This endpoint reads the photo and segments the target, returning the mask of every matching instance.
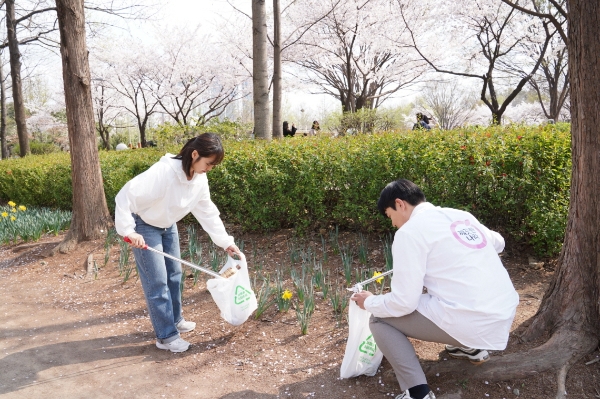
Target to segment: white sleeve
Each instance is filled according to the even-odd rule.
[[[144,172],[138,175],[125,184],[115,198],[115,227],[118,234],[124,237],[129,235],[135,232],[135,222],[132,213],[137,213],[142,210],[150,208],[155,201],[164,195],[164,191],[166,174],[164,169],[164,165],[157,163]]]
[[[391,292],[383,295],[374,295],[367,298],[364,303],[365,309],[372,313],[375,317],[400,317],[411,313],[417,308],[422,291],[426,267],[428,250],[423,239],[400,230],[396,233],[392,247],[393,265],[393,276],[391,282]]]
[[[221,248],[225,249],[234,244],[234,238],[228,234],[220,217],[220,213],[217,207],[212,201],[210,197],[210,192],[207,185],[206,189],[196,206],[192,209],[192,213],[201,225],[204,230],[208,233],[214,243]]]
[[[497,253],[501,253],[504,249],[505,245],[505,241],[501,234],[497,232],[493,231],[489,229],[485,226],[477,221],[482,231],[486,238],[493,246],[496,252]]]

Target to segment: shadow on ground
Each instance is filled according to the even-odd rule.
[[[78,377],[82,375],[103,372],[136,363],[160,360],[161,357],[168,358],[169,354],[165,351],[157,352],[152,344],[139,345],[139,338],[123,336],[110,337],[43,345],[7,355],[0,360],[0,370],[2,370],[2,376],[0,388],[0,395],[12,392],[26,387],[50,383],[58,380]],[[78,371],[40,379],[40,373],[51,368],[56,368],[80,363],[84,366]],[[94,363],[105,360],[114,360],[109,364],[98,365]]]

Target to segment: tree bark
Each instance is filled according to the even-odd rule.
[[[64,253],[69,251],[79,242],[100,238],[104,235],[110,220],[103,185],[96,140],[90,75],[86,40],[84,6],[83,0],[56,0],[60,39],[60,46],[63,69],[63,76],[72,171],[73,205],[73,215],[69,231],[64,240],[55,250]]]
[[[7,134],[6,115],[6,94],[5,79],[2,61],[0,58],[0,152],[1,156],[0,159],[8,159],[8,152],[6,134]]]
[[[26,116],[23,96],[22,91],[22,84],[20,72],[21,68],[19,45],[16,32],[15,0],[6,0],[6,14],[7,36],[9,50],[12,85],[13,99],[15,114],[15,119],[19,141],[20,155],[22,158],[30,153],[29,141],[26,121]]]
[[[600,232],[598,228],[600,221],[600,178],[600,130],[597,123],[600,117],[600,110],[597,105],[600,101],[600,91],[589,89],[600,84],[600,71],[596,68],[600,63],[600,44],[598,40],[600,33],[600,4],[595,0],[568,0],[568,28],[569,78],[571,89],[572,172],[568,221],[563,248],[554,278],[531,325],[525,334],[525,338],[535,338],[545,330],[557,331],[567,328],[600,341]]]
[[[274,28],[273,53],[273,107],[272,130],[272,138],[283,138],[282,119],[281,114],[282,92],[282,80],[281,71],[282,67],[281,56],[281,21],[280,0],[273,0]]]
[[[266,11],[265,0],[252,0],[253,49],[253,89],[254,111],[254,133],[256,138],[268,140],[272,138],[271,132],[269,128],[269,99],[268,76],[267,41],[267,34]]]

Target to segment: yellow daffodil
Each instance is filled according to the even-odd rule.
[[[11,208],[11,212],[17,213],[15,212],[17,212],[16,208],[12,207],[14,208]]]
[[[10,217],[11,221],[15,221],[16,219],[16,217],[12,216],[11,215],[11,219]]]
[[[2,214],[2,218],[3,216],[4,218],[8,217],[8,213],[6,212],[2,212],[1,216]]]
[[[15,207],[16,205],[13,201],[9,201],[8,204],[10,207]]]
[[[22,205],[18,207],[19,210],[24,211],[27,209],[25,206]]]
[[[374,281],[376,281],[376,283],[381,284],[384,278],[385,277],[382,277],[380,278]],[[373,275],[373,277],[376,277],[382,274],[381,272],[375,271]]]
[[[291,299],[293,295],[292,292],[286,289],[283,293],[282,295],[282,299],[286,300],[286,301]]]

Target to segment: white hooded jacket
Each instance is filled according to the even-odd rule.
[[[208,180],[206,174],[195,174],[189,182],[183,170],[181,160],[173,159],[173,155],[168,153],[147,170],[131,180],[120,190],[115,199],[115,226],[118,234],[125,237],[135,232],[135,222],[132,214],[137,214],[145,223],[162,228],[168,228],[191,212],[195,217],[217,246],[225,249],[234,244],[234,238],[228,235],[220,218],[220,214],[215,204],[211,201]]]
[[[404,316],[416,310],[465,346],[481,349],[501,350],[505,349],[519,299],[507,272],[498,255],[504,248],[504,240],[501,235],[486,228],[470,213],[454,209],[436,207],[429,203],[422,203],[415,207],[408,221],[396,232],[392,249],[394,273],[392,279],[390,293],[367,297],[364,307],[375,316],[383,318]],[[423,286],[428,291],[423,294]]]

